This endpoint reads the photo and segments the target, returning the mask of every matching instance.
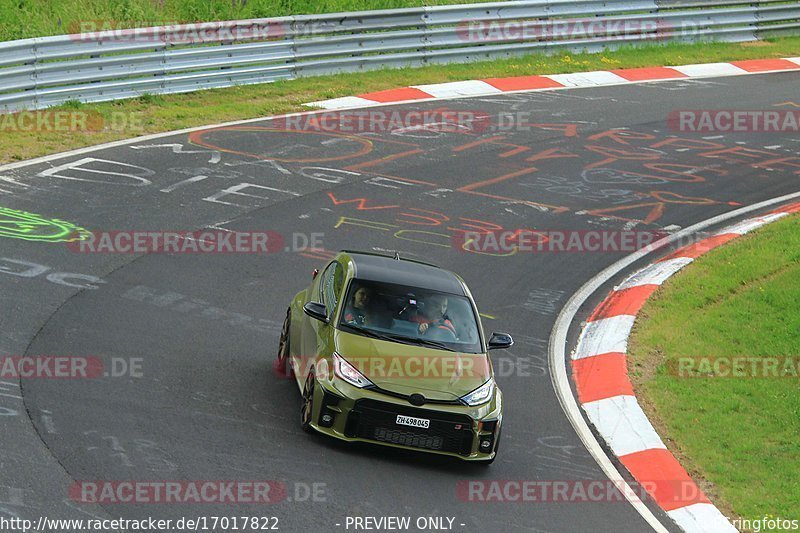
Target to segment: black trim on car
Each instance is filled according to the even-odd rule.
[[[413,448],[453,453],[466,456],[471,454],[476,435],[473,429],[473,419],[467,415],[442,411],[428,410],[410,406],[388,403],[370,399],[362,399],[357,401],[348,416],[345,426],[345,436],[352,438],[359,438],[377,442],[394,444]],[[427,419],[430,427],[422,428],[400,425],[396,421],[398,415]]]
[[[464,406],[465,404],[458,399],[450,400],[432,399],[425,397],[425,404],[453,405]],[[370,389],[372,390],[393,397],[403,399],[410,402],[410,395],[407,395],[400,393],[383,389],[375,385]]]

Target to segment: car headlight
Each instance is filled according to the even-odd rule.
[[[356,387],[363,388],[374,384],[358,370],[348,362],[340,355],[335,352],[333,353],[334,371],[336,376]]]
[[[491,399],[495,389],[495,383],[493,378],[490,378],[489,380],[479,387],[471,392],[461,397],[460,400],[464,403],[470,406],[476,406],[485,403]]]

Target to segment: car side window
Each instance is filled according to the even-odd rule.
[[[333,262],[327,266],[319,278],[319,283],[318,287],[319,297],[318,295],[319,302],[325,304],[325,296],[326,298],[325,289],[327,282],[328,278],[332,275],[333,269],[335,262]]]
[[[342,288],[344,275],[343,269],[338,262],[333,262],[326,269],[320,284],[322,302],[325,306],[327,311],[328,317],[332,317],[338,303]]]

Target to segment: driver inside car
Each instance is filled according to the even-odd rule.
[[[446,296],[438,294],[433,294],[427,301],[422,314],[411,317],[412,321],[419,323],[418,330],[419,334],[437,334],[437,336],[452,337],[452,339],[457,339],[457,334],[454,326],[447,315],[448,301]]]

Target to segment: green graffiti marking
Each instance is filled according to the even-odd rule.
[[[5,237],[29,241],[46,242],[70,242],[83,240],[89,236],[88,231],[69,222],[57,219],[48,219],[33,213],[0,207],[0,237]]]

